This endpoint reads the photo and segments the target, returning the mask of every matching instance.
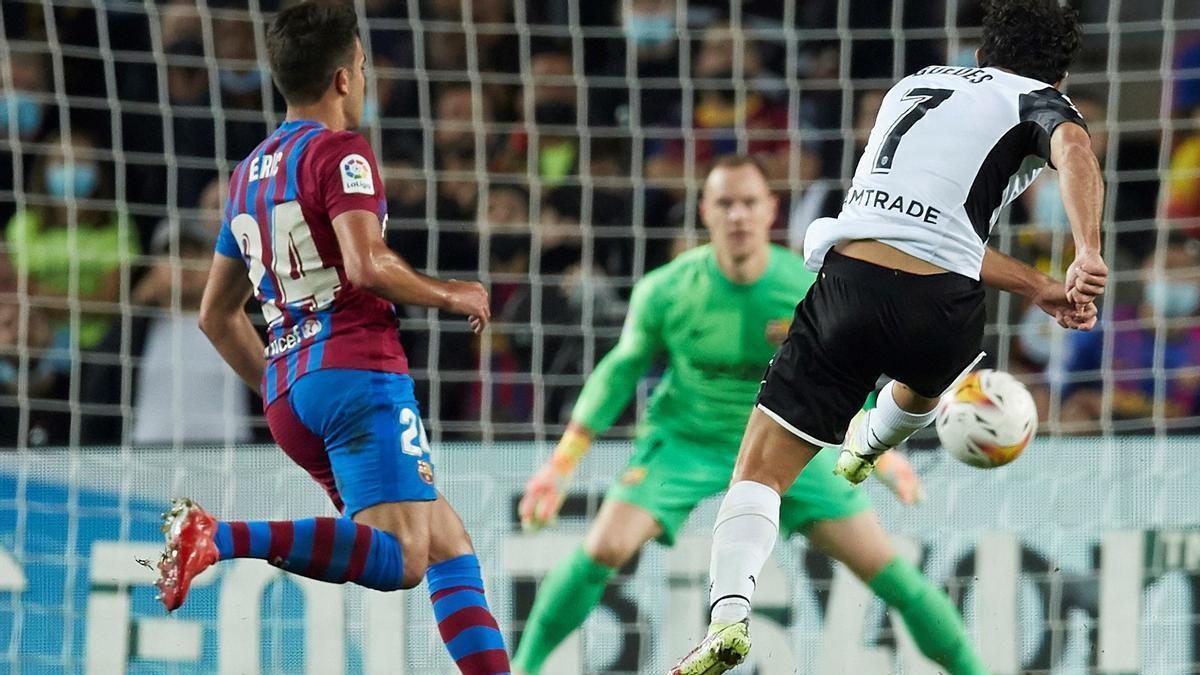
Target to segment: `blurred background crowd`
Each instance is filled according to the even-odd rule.
[[[705,237],[695,209],[704,167],[719,155],[745,151],[763,157],[783,204],[773,230],[777,243],[798,248],[812,219],[836,213],[885,91],[897,78],[930,64],[973,65],[982,12],[974,0],[871,2],[827,0],[702,0],[358,0],[363,41],[370,57],[364,131],[377,150],[388,197],[387,241],[418,268],[438,276],[481,279],[490,287],[496,324],[480,338],[458,319],[404,308],[400,328],[434,438],[541,438],[559,432],[585,374],[616,340],[632,282]],[[0,8],[0,227],[0,446],[265,440],[259,400],[233,377],[195,326],[197,309],[232,167],[281,121],[283,106],[266,73],[263,17],[281,6],[279,0],[53,2],[6,0]],[[1108,184],[1105,243],[1114,278],[1097,332],[1068,335],[1011,296],[992,298],[988,365],[1013,371],[1034,390],[1046,429],[1054,433],[1157,432],[1200,428],[1200,1],[1142,3],[1083,2],[1084,46],[1066,90],[1087,120]],[[1054,172],[1048,171],[1004,215],[991,243],[1057,276],[1072,260],[1071,239]]]

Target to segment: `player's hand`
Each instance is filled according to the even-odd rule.
[[[490,303],[487,291],[480,283],[455,280],[450,280],[446,282],[448,295],[444,309],[451,312],[468,316],[472,330],[477,334],[481,332],[491,320]]]
[[[556,519],[574,474],[573,466],[569,471],[556,466],[552,462],[547,462],[526,483],[524,494],[518,507],[521,523],[524,530],[531,533],[552,524]]]
[[[1087,331],[1093,329],[1097,321],[1098,311],[1094,302],[1090,302],[1084,305],[1075,305],[1055,317],[1061,327],[1069,329]]]
[[[1044,312],[1054,318],[1061,327],[1076,330],[1089,330],[1094,327],[1097,317],[1097,309],[1094,303],[1090,301],[1081,305],[1070,300],[1063,285],[1053,280],[1047,280],[1038,293],[1032,297],[1033,302]]]
[[[883,453],[875,462],[873,474],[896,495],[897,499],[904,505],[914,505],[924,500],[924,491],[919,478],[906,456],[894,450]]]
[[[528,532],[535,532],[543,527],[553,523],[556,518],[573,477],[579,460],[588,452],[592,441],[592,433],[580,423],[571,421],[549,460],[527,482],[524,494],[518,508],[523,529]]]
[[[1077,253],[1075,259],[1068,268],[1065,285],[1065,291],[1068,299],[1077,305],[1082,306],[1092,302],[1103,293],[1107,282],[1108,268],[1098,251],[1084,251]]]

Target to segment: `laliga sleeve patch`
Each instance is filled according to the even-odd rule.
[[[374,188],[371,168],[369,162],[360,154],[349,154],[340,161],[340,173],[344,193],[351,194],[356,193],[370,195],[374,195]]]

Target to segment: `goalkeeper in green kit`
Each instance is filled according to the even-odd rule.
[[[611,426],[630,400],[639,381],[657,359],[668,365],[650,400],[629,464],[612,486],[580,548],[556,566],[542,581],[513,663],[514,672],[536,675],[550,654],[596,607],[609,580],[652,538],[670,546],[691,512],[703,499],[726,490],[763,371],[785,334],[797,300],[815,280],[798,255],[769,243],[769,230],[779,209],[760,164],[750,157],[735,156],[719,159],[706,177],[700,211],[712,241],[647,274],[633,289],[628,316],[618,344],[602,359],[586,382],[567,429],[550,460],[529,481],[519,508],[523,526],[533,531],[554,521],[578,461],[587,453],[593,437]],[[952,675],[986,673],[950,600],[911,564],[897,556],[865,496],[833,472],[837,450],[819,452],[782,499],[780,534],[805,534],[814,547],[843,562],[882,599],[901,614],[920,650]],[[919,484],[908,463],[899,453],[888,453],[874,471],[906,504],[920,500]]]

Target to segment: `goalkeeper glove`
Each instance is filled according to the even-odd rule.
[[[923,500],[924,496],[923,488],[919,478],[907,457],[898,451],[893,450],[884,453],[876,459],[873,472],[877,479],[889,488],[896,496],[900,502],[906,505],[914,505]]]
[[[573,477],[579,460],[590,449],[591,435],[580,425],[571,423],[556,447],[550,459],[527,481],[524,494],[519,505],[519,513],[523,529],[528,532],[535,532],[555,521]]]

